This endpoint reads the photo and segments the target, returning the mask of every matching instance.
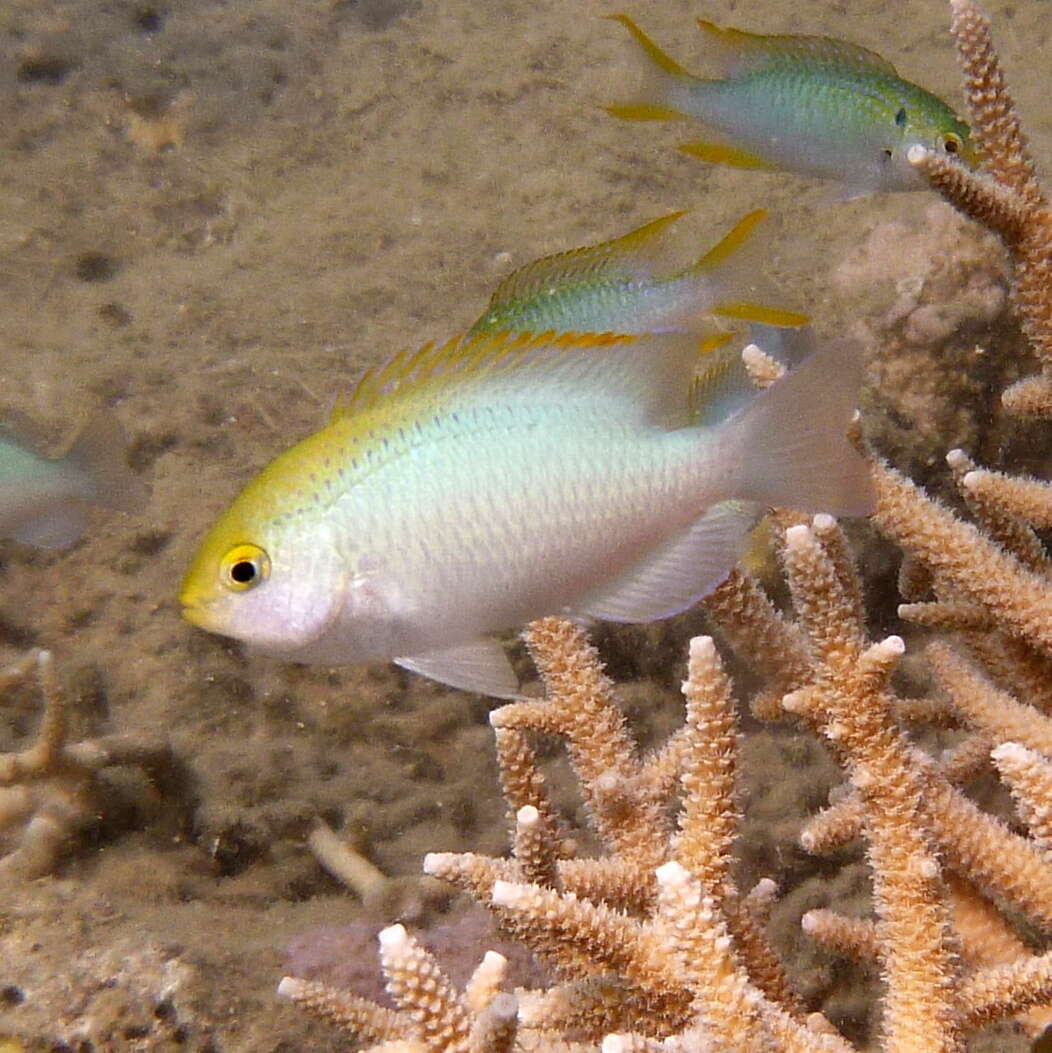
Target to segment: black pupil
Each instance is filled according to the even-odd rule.
[[[901,126],[905,125],[907,117],[906,112],[904,108],[900,108],[900,110],[896,113],[895,120],[896,125]]]
[[[952,139],[947,139],[945,142],[944,147],[947,153],[956,153],[958,148],[957,142]]]
[[[255,564],[247,560],[242,560],[235,563],[231,566],[230,573],[231,579],[238,584],[246,584],[250,583],[255,579],[257,572]]]

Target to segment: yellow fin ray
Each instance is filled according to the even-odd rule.
[[[697,339],[688,334],[632,335],[605,333],[549,333],[507,332],[454,338],[441,344],[428,343],[415,352],[401,351],[385,364],[366,373],[352,393],[337,403],[330,421],[332,425],[367,422],[367,427],[392,425],[453,401],[468,406],[475,392],[492,389],[491,385],[504,385],[513,398],[524,397],[544,386],[560,393],[586,389],[591,397],[615,398],[627,413],[671,427],[687,417],[689,381],[697,356]]]
[[[408,349],[396,353],[383,363],[366,371],[353,391],[336,402],[331,417],[333,423],[372,410],[382,403],[396,401],[426,384],[468,380],[510,361],[521,359],[530,348],[560,346],[560,341],[553,341],[551,333],[521,333],[513,335],[505,332],[469,338],[455,337],[441,343],[429,341],[416,350]]]
[[[692,265],[691,271],[712,270],[720,266],[739,250],[755,229],[768,215],[767,210],[760,208],[746,214],[713,248],[709,250]]]
[[[717,332],[703,338],[700,342],[698,350],[700,355],[711,355],[726,345],[733,339],[735,334],[732,332]]]
[[[678,147],[680,151],[710,163],[721,164],[736,168],[760,170],[779,170],[778,165],[746,150],[727,144],[701,140],[696,140],[682,144]]]
[[[687,213],[676,211],[639,227],[620,237],[594,245],[553,254],[530,263],[512,273],[497,286],[490,299],[489,309],[511,301],[532,297],[550,287],[561,286],[569,282],[611,278],[644,278],[653,275],[652,259],[666,229]]]
[[[701,361],[700,368],[692,378],[689,395],[689,412],[692,423],[705,425],[719,422],[754,398],[757,392],[742,363],[740,353],[727,345],[734,334],[728,334],[728,339],[708,353]]]
[[[611,115],[628,121],[667,121],[687,119],[687,115],[673,108],[651,103],[642,102],[603,106],[604,110]]]
[[[709,310],[715,315],[779,327],[799,327],[811,321],[808,316],[798,312],[770,306],[755,299],[739,299],[732,291],[737,289],[752,288],[754,296],[757,282],[750,272],[751,264],[746,260],[734,260],[757,227],[769,215],[765,209],[756,209],[742,217],[728,233],[711,249],[699,258],[684,274],[710,273],[730,295],[720,294]]]
[[[748,301],[729,301],[717,303],[712,309],[713,313],[719,316],[738,319],[750,322],[780,327],[796,328],[809,324],[810,316],[797,312]]]
[[[691,76],[686,70],[661,48],[628,16],[622,13],[604,16],[610,20],[619,22],[626,28],[650,59],[665,73],[675,76]]]

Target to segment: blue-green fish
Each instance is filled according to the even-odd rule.
[[[7,435],[0,435],[0,535],[42,548],[59,549],[72,545],[86,530],[90,505],[132,512],[138,510],[145,500],[145,489],[126,464],[124,435],[114,419],[100,415],[92,419],[80,432],[63,457],[49,458],[36,451],[30,442]]]
[[[928,185],[906,158],[910,147],[918,144],[938,154],[951,156],[973,168],[979,158],[967,125],[939,98],[898,76],[894,67],[879,55],[860,46],[826,37],[759,35],[699,21],[725,74],[721,79],[703,79],[690,74],[655,43],[626,14],[611,16],[627,28],[645,55],[647,73],[639,100],[607,108],[613,115],[632,120],[698,119],[707,127],[706,137],[682,144],[681,150],[707,161],[743,168],[781,170],[842,182],[851,194],[922,189]]]
[[[642,226],[614,240],[545,257],[515,271],[496,288],[486,312],[472,327],[471,334],[502,331],[661,332],[694,327],[711,315],[779,326],[806,325],[808,316],[758,303],[749,296],[757,285],[756,267],[743,268],[739,249],[767,213],[757,209],[744,217],[719,243],[686,268],[663,273],[660,257],[665,233],[686,212],[675,212]]]
[[[502,650],[488,635],[551,613],[636,623],[665,617],[686,609],[723,579],[739,558],[760,511],[769,504],[852,515],[871,512],[873,498],[864,462],[844,438],[861,373],[856,355],[823,350],[739,410],[711,424],[694,398],[718,399],[717,384],[695,385],[698,337],[689,333],[639,336],[506,333],[465,338],[399,355],[365,377],[324,428],[280,456],[249,484],[207,534],[184,579],[180,601],[189,622],[295,661],[329,665],[388,659],[448,684],[501,697],[515,696],[519,684]],[[723,383],[741,383],[729,370]]]

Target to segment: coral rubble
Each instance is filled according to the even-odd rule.
[[[169,784],[177,768],[167,741],[143,736],[113,735],[69,743],[65,699],[54,675],[50,652],[38,651],[0,673],[0,693],[36,674],[44,707],[35,742],[24,750],[0,753],[0,872],[29,878],[51,873],[87,827],[94,822],[99,811],[100,775],[109,768],[133,767],[141,769],[156,788]]]

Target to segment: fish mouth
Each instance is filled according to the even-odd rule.
[[[188,622],[196,627],[213,632],[217,631],[215,615],[207,606],[195,602],[189,598],[181,598],[181,616]]]

